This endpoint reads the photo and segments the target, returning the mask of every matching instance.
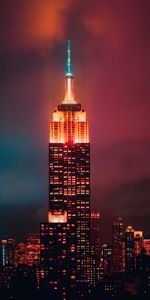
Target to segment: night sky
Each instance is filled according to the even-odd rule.
[[[47,220],[48,198],[48,148],[49,126],[53,110],[63,99],[64,93],[65,51],[67,34],[71,35],[73,56],[74,86],[76,98],[83,105],[87,112],[90,128],[91,154],[91,197],[92,207],[101,211],[101,223],[103,240],[110,238],[112,221],[118,216],[123,216],[126,225],[131,224],[135,229],[144,230],[145,234],[149,235],[150,187],[150,0],[141,0],[85,0],[0,0],[0,145],[0,232],[7,232],[21,239],[25,233],[39,231],[39,222]]]

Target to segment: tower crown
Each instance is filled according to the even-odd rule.
[[[65,86],[65,96],[63,102],[57,106],[53,113],[53,118],[50,124],[50,143],[62,143],[66,144],[67,143],[71,144],[84,143],[89,143],[88,124],[85,110],[81,106],[81,104],[76,102],[74,97],[73,90],[73,78],[71,60],[71,42],[68,38],[66,51],[67,55],[66,63]]]

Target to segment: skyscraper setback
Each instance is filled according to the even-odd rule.
[[[73,91],[73,77],[71,59],[71,44],[69,39],[67,45],[67,54],[65,84],[65,94],[64,99],[53,112],[53,117],[50,123],[49,162],[49,201],[48,222],[41,224],[41,285],[49,287],[52,291],[62,292],[63,299],[66,299],[68,293],[73,294],[77,289],[77,285],[89,285],[91,278],[90,240],[90,147],[88,131],[88,125],[86,113],[79,103],[76,102]]]

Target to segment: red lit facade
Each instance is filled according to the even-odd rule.
[[[143,247],[145,248],[146,252],[147,255],[150,256],[150,238],[144,238],[143,243]]]
[[[134,251],[135,257],[140,254],[143,247],[143,232],[141,231],[134,231]]]
[[[40,259],[40,239],[39,234],[28,234],[23,242],[17,243],[15,249],[15,266],[19,265],[20,264],[25,264],[29,266],[33,266],[35,264],[39,263]]]

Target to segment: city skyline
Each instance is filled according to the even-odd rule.
[[[131,225],[135,228],[149,234],[150,165],[149,104],[149,61],[148,12],[149,5],[147,0],[143,6],[137,1],[129,5],[116,3],[115,12],[113,7],[103,0],[100,5],[96,0],[95,7],[90,11],[92,1],[87,8],[73,1],[71,6],[63,1],[61,7],[53,5],[52,10],[58,18],[53,20],[52,31],[45,26],[44,19],[48,22],[47,8],[39,0],[35,10],[34,1],[30,1],[32,18],[25,3],[20,7],[9,3],[9,7],[1,2],[3,16],[2,20],[9,18],[8,26],[2,26],[2,46],[0,51],[1,67],[2,114],[0,123],[2,148],[0,175],[1,180],[0,193],[0,208],[1,212],[0,231],[16,235],[19,239],[25,233],[38,230],[40,221],[47,218],[47,143],[49,126],[48,121],[52,110],[60,101],[63,90],[64,49],[64,41],[68,31],[73,41],[74,61],[74,66],[76,77],[75,93],[82,102],[88,113],[90,129],[92,156],[91,160],[92,194],[91,201],[93,210],[100,211],[103,235],[110,239],[111,225],[114,217],[121,216]],[[77,19],[73,16],[74,24],[69,17],[69,13],[81,12]],[[83,25],[79,34],[78,22]],[[32,21],[34,25],[32,33],[30,29]],[[17,24],[21,24],[20,28],[16,30]],[[70,21],[73,28],[70,33]],[[27,24],[27,15],[29,19],[29,27]],[[57,23],[65,25],[60,28]],[[36,23],[36,19],[40,19],[40,23]],[[9,216],[6,223],[6,215]],[[17,16],[22,16],[22,20]]]

